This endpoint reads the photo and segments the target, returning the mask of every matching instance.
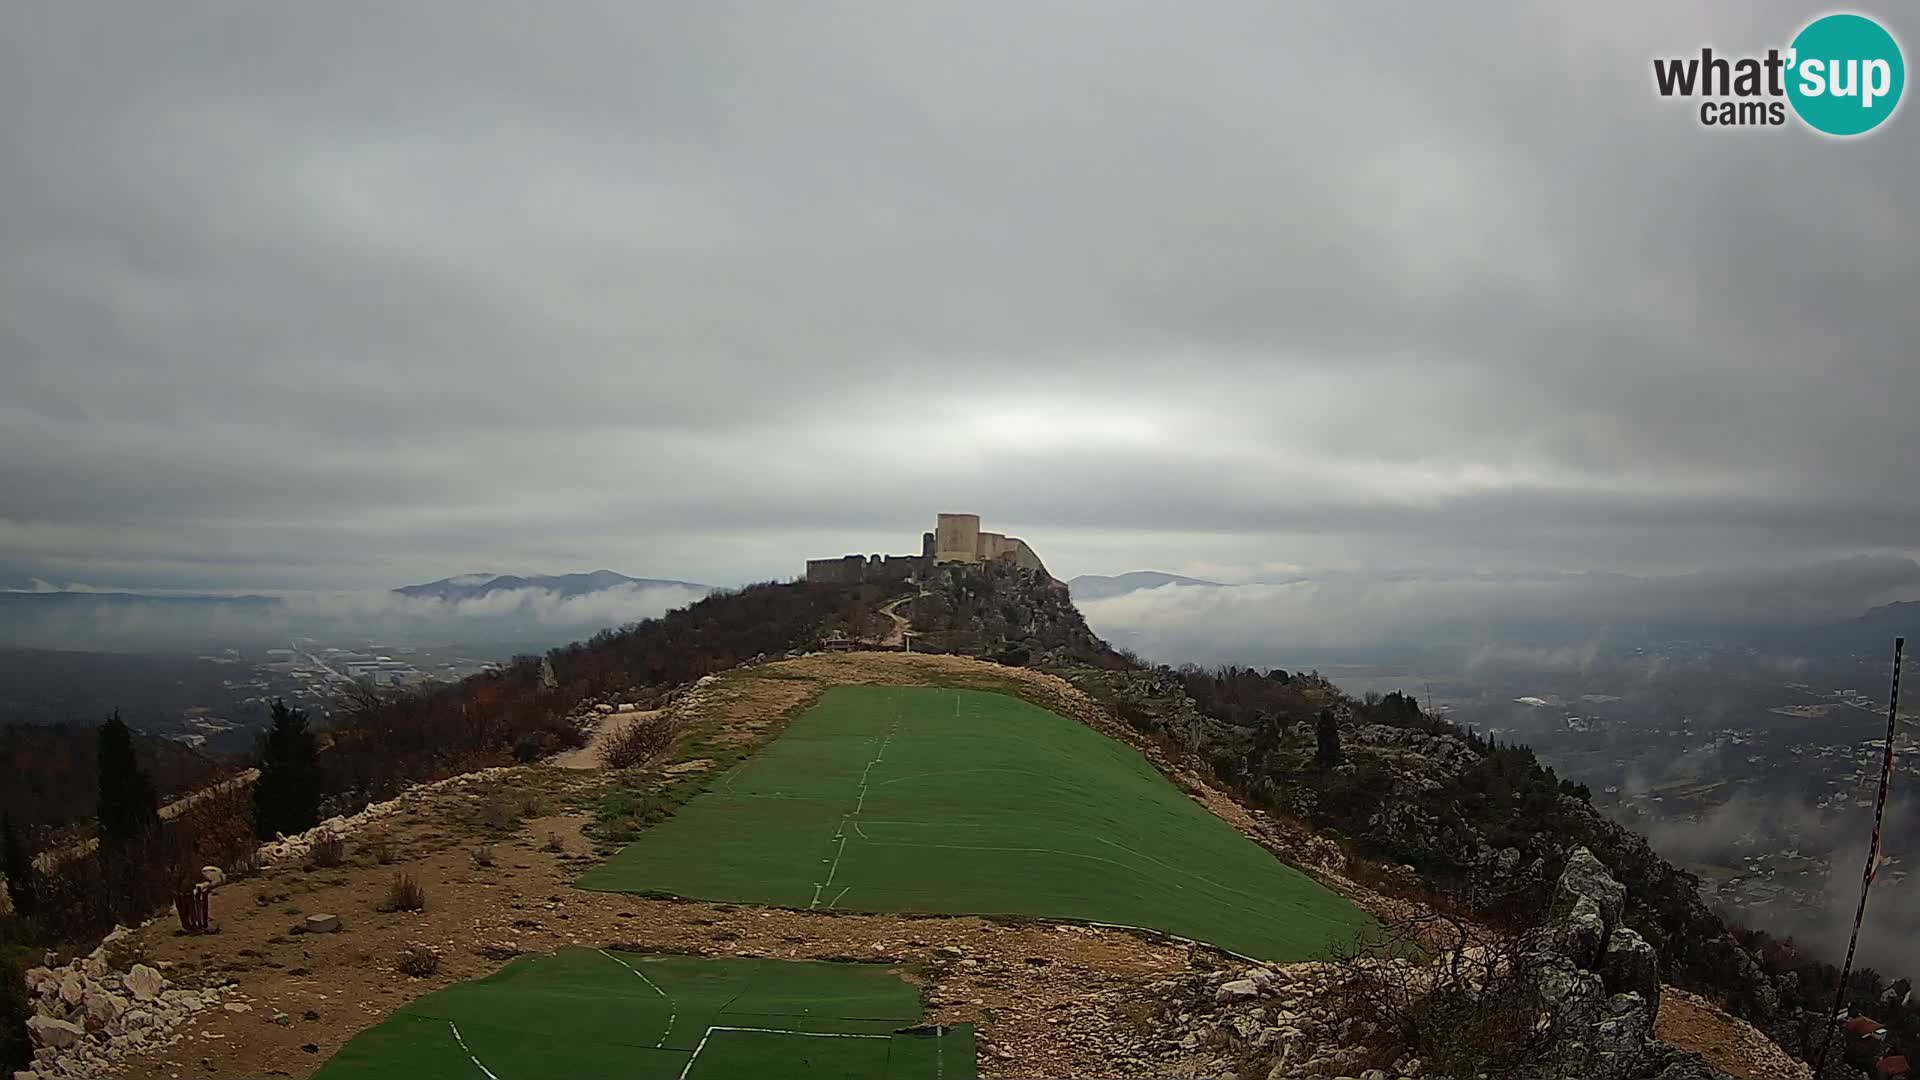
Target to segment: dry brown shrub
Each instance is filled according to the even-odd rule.
[[[424,888],[409,873],[396,873],[390,883],[385,897],[379,906],[381,912],[420,911],[426,907],[426,896]]]
[[[404,948],[396,959],[394,966],[398,972],[417,978],[431,976],[438,971],[440,963],[439,951],[429,946],[414,944]]]
[[[646,765],[669,749],[683,728],[678,722],[662,717],[649,720],[634,720],[608,738],[599,751],[602,764],[611,769],[625,769]]]

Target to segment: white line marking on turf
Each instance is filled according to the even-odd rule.
[[[839,846],[831,865],[829,874],[824,882],[816,884],[812,907],[817,907],[822,889],[832,886],[832,884],[845,849],[847,839],[844,829],[838,834]]]
[[[448,1025],[453,1035],[463,1051],[467,1053],[470,1060],[489,1080],[499,1080],[498,1076],[491,1071],[471,1052],[454,1022],[448,1020]]]
[[[713,1033],[723,1031],[765,1033],[805,1037],[867,1039],[891,1040],[892,1034],[820,1033],[751,1027],[723,1026],[710,1026],[706,1030],[691,1056],[679,1075],[677,1080],[685,1080],[695,1062]]]
[[[833,910],[850,889],[851,885],[847,887],[843,887],[841,891],[829,905],[828,910]]]
[[[673,998],[640,971],[601,948],[597,952],[628,970],[668,1002],[670,1009],[669,1019],[656,1048],[662,1048],[670,1034],[677,1019],[677,1004]]]
[[[853,821],[855,829],[864,839],[866,834],[859,829],[858,816],[862,811],[868,790],[868,781],[872,768],[882,761],[885,752],[901,722],[896,701],[894,719],[888,731],[881,741],[875,755],[867,764],[861,777],[856,806],[852,813],[841,818],[834,837],[839,843],[827,877],[823,882],[814,883],[814,894],[809,906],[809,910],[817,909],[824,889],[831,887],[847,843],[846,828],[848,821]],[[845,890],[839,895],[844,896]]]

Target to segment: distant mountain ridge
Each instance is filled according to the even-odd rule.
[[[1071,594],[1075,599],[1092,600],[1108,598],[1146,589],[1151,589],[1169,585],[1185,586],[1222,587],[1221,583],[1155,571],[1135,571],[1113,576],[1095,575],[1079,575],[1068,582]]]
[[[635,578],[602,568],[593,572],[543,576],[495,575],[484,573],[459,575],[422,584],[402,586],[392,590],[395,594],[449,600],[466,600],[502,591],[541,590],[565,597],[577,596],[614,588],[672,588],[706,590],[709,586],[672,579]]]
[[[1814,636],[1814,641],[1870,655],[1890,650],[1893,637],[1909,638],[1909,654],[1920,650],[1920,601],[1898,601],[1873,607],[1863,615],[1824,627]]]
[[[1890,632],[1909,634],[1920,633],[1920,601],[1899,601],[1872,607],[1862,616],[1843,622],[1841,626],[1865,625],[1883,629]]]

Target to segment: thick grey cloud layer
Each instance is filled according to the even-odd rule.
[[[535,572],[601,567],[718,582],[791,574],[805,555],[910,548],[935,509],[971,509],[1033,541],[1061,575],[1152,567],[1242,581],[1296,571],[1667,571],[1916,550],[1920,387],[1920,155],[1911,103],[1882,134],[1843,144],[1789,131],[1712,132],[1651,92],[1650,57],[1781,45],[1814,9],[1791,5],[1280,5],[504,4],[20,5],[0,45],[0,577],[119,585],[353,588],[483,568]],[[1887,23],[1920,42],[1911,12],[1887,5]]]
[[[299,591],[276,597],[238,596],[225,598],[104,595],[63,588],[56,604],[22,606],[20,596],[0,595],[0,646],[133,652],[171,652],[286,645],[292,638],[407,645],[456,643],[483,648],[509,642],[515,647],[545,647],[591,636],[599,630],[653,617],[700,600],[706,591],[698,587],[622,585],[583,594],[567,595],[541,588],[502,590],[462,599],[402,595],[388,590],[335,592]]]
[[[1157,662],[1299,664],[1299,654],[1362,656],[1383,645],[1472,646],[1460,656],[1469,672],[1479,662],[1508,661],[1543,670],[1587,670],[1609,638],[1643,644],[1649,631],[1751,629],[1789,631],[1849,619],[1877,605],[1920,596],[1920,562],[1896,558],[1860,558],[1773,571],[1716,571],[1646,578],[1615,574],[1323,574],[1278,583],[1229,586],[1167,586],[1077,602],[1094,631]],[[1777,647],[1778,641],[1765,637],[1745,640],[1749,646]],[[1853,645],[1851,636],[1830,645]]]

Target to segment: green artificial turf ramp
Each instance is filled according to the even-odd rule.
[[[420,1077],[513,1080],[564,1076],[584,1080],[722,1080],[779,1076],[868,1080],[969,1080],[976,1075],[971,1028],[922,1029],[918,991],[890,965],[646,955],[572,948],[552,955],[520,957],[490,977],[452,986],[404,1006],[383,1023],[356,1036],[316,1074],[317,1080],[413,1080]]]
[[[1022,915],[1150,928],[1214,944],[1261,960],[1290,961],[1315,956],[1372,924],[1359,910],[1264,850],[1181,793],[1134,750],[1083,725],[1008,696],[974,691],[911,687],[836,686],[759,754],[716,780],[677,813],[580,879],[580,887],[817,910]]]

